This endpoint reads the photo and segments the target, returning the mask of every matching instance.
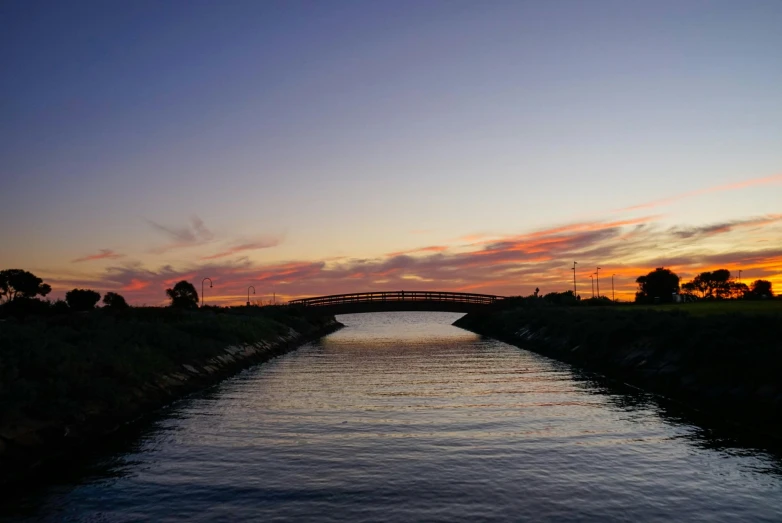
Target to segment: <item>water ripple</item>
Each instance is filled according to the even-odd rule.
[[[114,452],[89,466],[78,481],[46,485],[0,509],[0,515],[14,521],[397,521],[782,521],[782,478],[778,456],[718,439],[680,415],[672,416],[650,395],[617,391],[560,363],[450,326],[456,315],[435,313],[393,313],[342,317],[349,327],[284,357],[245,372],[206,393],[176,404],[118,453]]]

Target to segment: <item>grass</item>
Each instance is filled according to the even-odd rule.
[[[624,310],[639,310],[644,309],[662,311],[678,311],[685,312],[693,316],[706,316],[726,314],[778,315],[782,315],[782,299],[774,299],[772,300],[727,300],[701,301],[689,303],[650,305],[643,305],[631,304],[618,306],[617,309]]]

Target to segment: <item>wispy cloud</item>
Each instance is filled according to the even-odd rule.
[[[753,218],[737,220],[697,227],[687,227],[683,228],[677,227],[671,229],[671,233],[681,238],[691,238],[697,236],[705,236],[726,233],[738,228],[751,227],[758,227],[767,225],[782,221],[782,214],[774,214]]]
[[[282,236],[267,236],[253,241],[238,243],[214,254],[200,258],[205,261],[223,258],[250,251],[270,248],[279,245],[282,241]]]
[[[100,260],[109,259],[116,259],[124,257],[124,255],[117,253],[110,249],[100,249],[98,253],[88,255],[72,260],[72,263],[79,263],[83,262]]]
[[[405,254],[410,254],[432,252],[442,252],[448,250],[449,248],[448,246],[438,245],[430,246],[413,249],[405,251],[401,251],[393,253],[388,254],[390,257],[397,256]]]
[[[172,227],[166,226],[151,220],[146,220],[149,225],[155,230],[169,238],[170,242],[168,244],[150,249],[150,253],[161,254],[171,250],[202,245],[213,240],[214,236],[201,219],[197,216],[192,216],[189,224],[183,227]]]
[[[657,200],[627,207],[617,209],[613,212],[625,212],[655,208],[671,204],[684,199],[711,193],[738,190],[750,187],[779,184],[782,183],[782,174],[778,174],[766,177],[752,179],[734,183],[715,186],[688,192]]]

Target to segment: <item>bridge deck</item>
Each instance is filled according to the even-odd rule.
[[[495,295],[455,292],[425,291],[385,291],[379,292],[354,293],[324,296],[292,300],[289,304],[314,308],[331,313],[369,312],[409,310],[423,310],[469,312],[495,303],[505,297]]]

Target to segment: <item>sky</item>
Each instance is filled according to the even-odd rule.
[[[257,301],[376,290],[452,290],[511,295],[572,290],[574,260],[579,294],[590,297],[591,276],[600,267],[601,294],[607,294],[613,274],[616,298],[632,299],[637,277],[663,265],[688,280],[701,271],[725,267],[746,283],[762,277],[782,291],[782,6],[778,0],[542,1],[151,1],[61,1],[9,0],[0,4],[0,268],[28,269],[52,285],[55,299],[74,287],[119,292],[134,304],[165,304],[165,289],[183,278],[199,285],[208,276],[207,303],[243,303],[252,284]]]

